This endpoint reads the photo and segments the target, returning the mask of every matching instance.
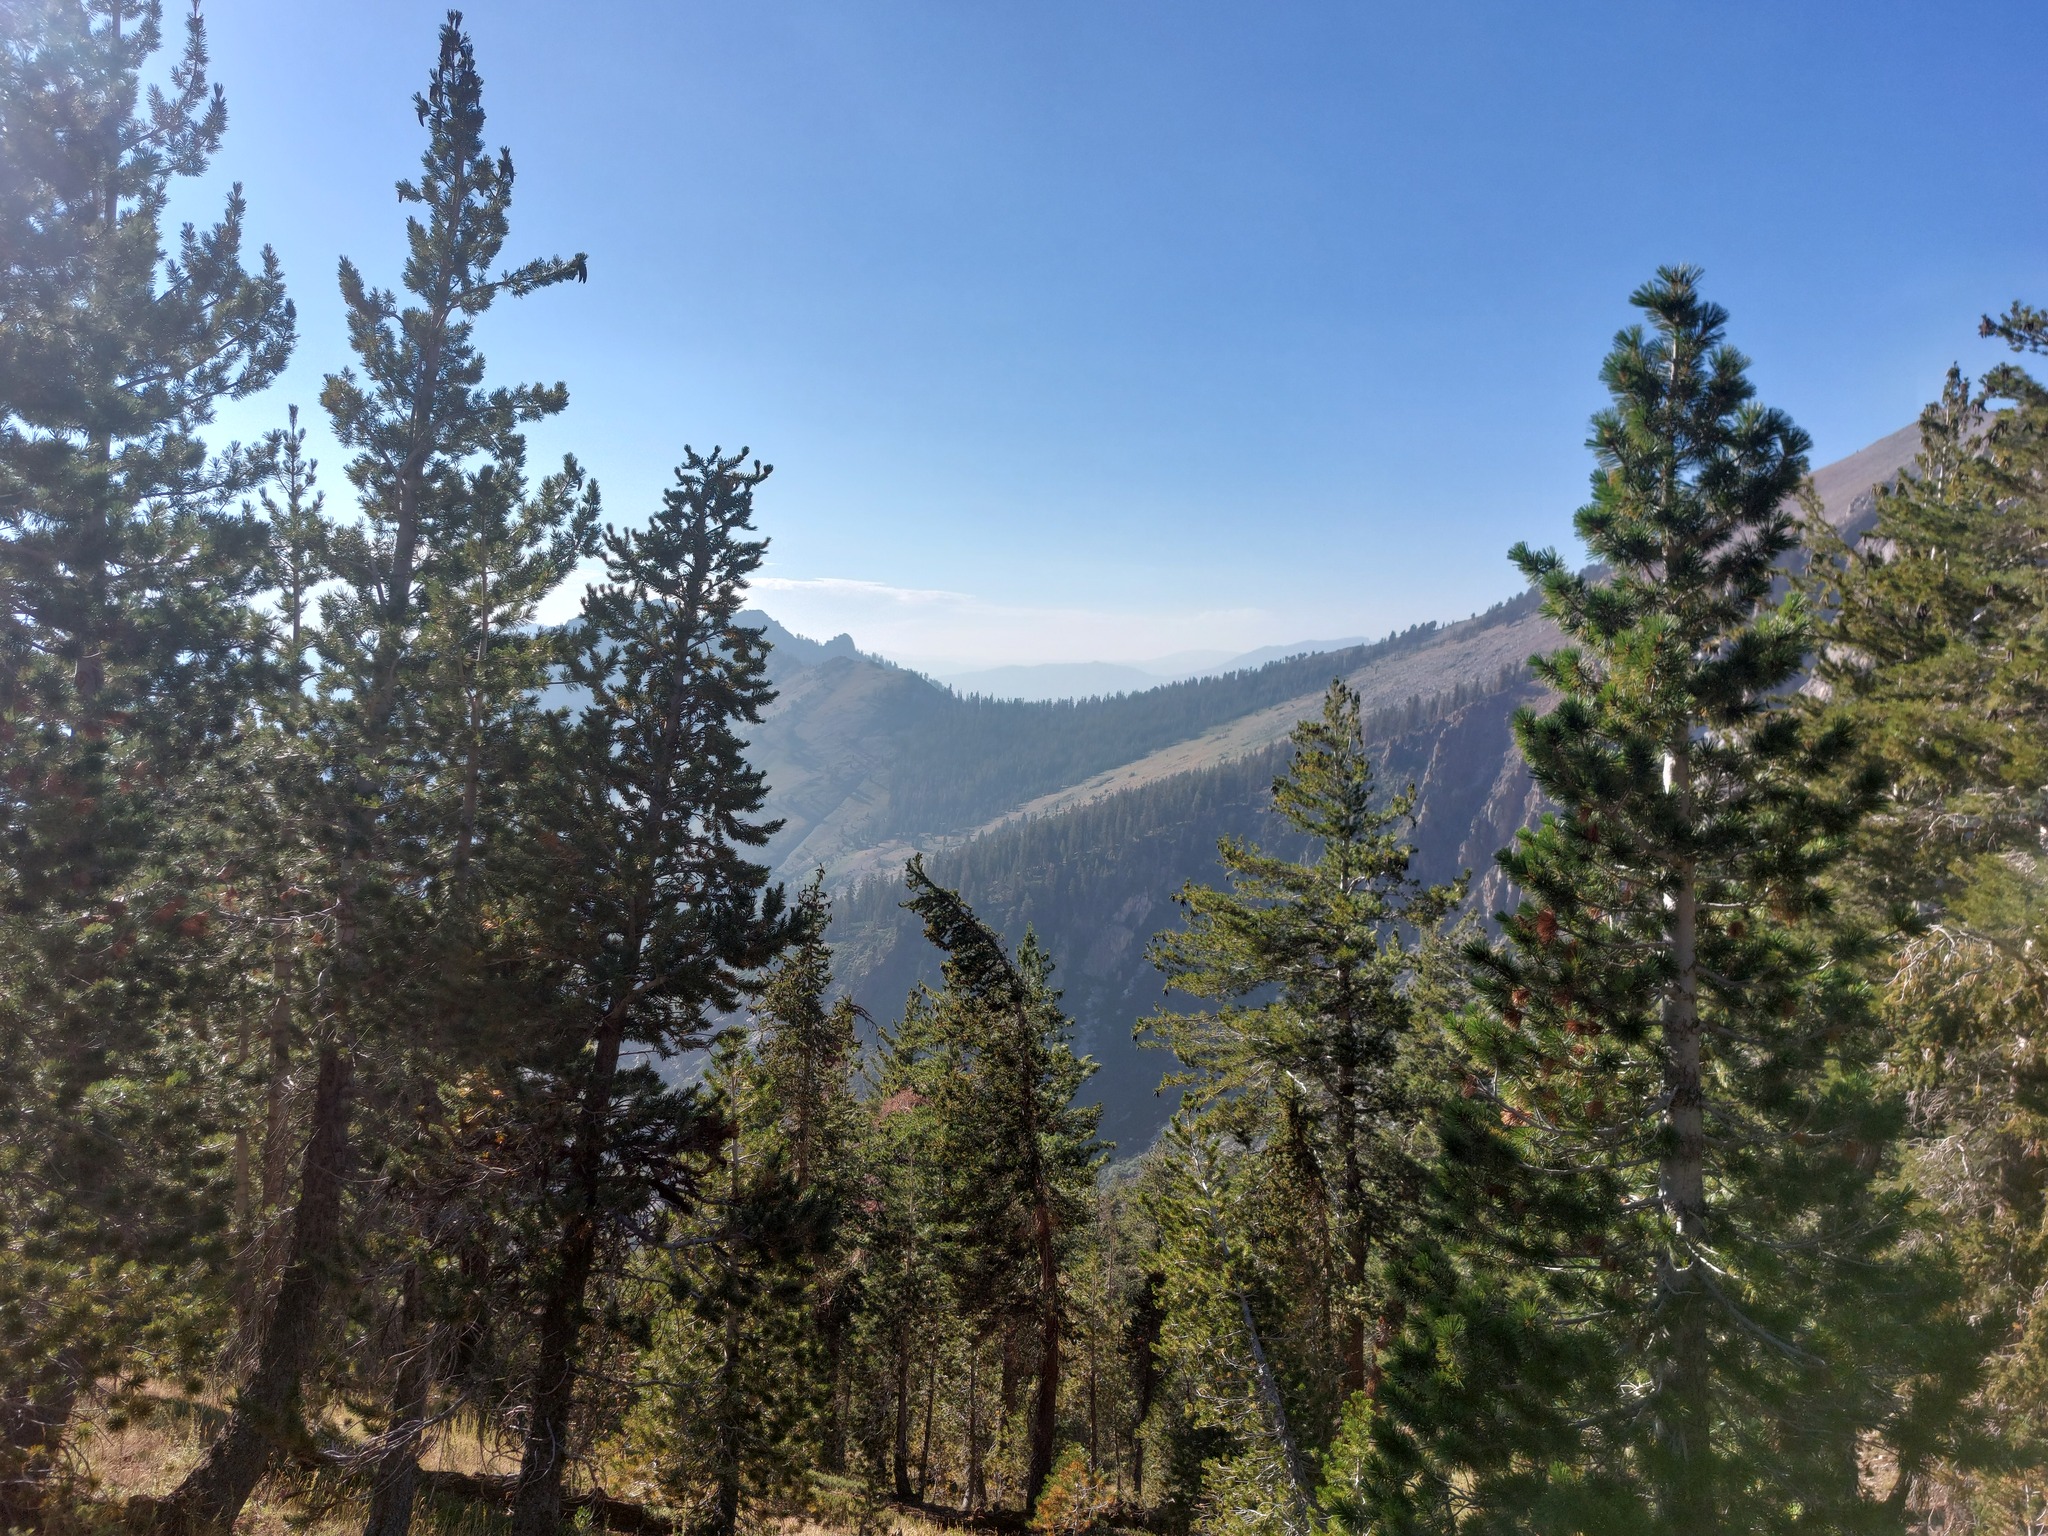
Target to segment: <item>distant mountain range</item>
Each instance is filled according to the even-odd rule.
[[[961,672],[935,673],[930,676],[960,694],[1007,700],[1038,701],[1100,697],[1148,690],[1168,683],[1256,668],[1270,661],[1308,654],[1338,651],[1367,643],[1364,636],[1270,646],[1236,655],[1221,651],[1191,651],[1135,663],[1090,662],[1013,665]]]
[[[1146,1147],[1171,1113],[1171,1098],[1154,1093],[1166,1063],[1132,1042],[1133,1023],[1167,1001],[1144,951],[1153,934],[1179,920],[1171,897],[1184,882],[1218,879],[1214,845],[1226,833],[1288,846],[1268,809],[1268,785],[1284,764],[1287,733],[1339,675],[1360,692],[1389,787],[1419,786],[1416,873],[1429,881],[1474,872],[1473,908],[1490,914],[1509,900],[1492,855],[1540,811],[1540,799],[1511,742],[1513,710],[1541,700],[1524,663],[1560,638],[1528,595],[1456,624],[1421,626],[1373,643],[1284,646],[1232,659],[1210,674],[1099,696],[1049,700],[967,694],[859,651],[850,637],[805,641],[768,619],[778,696],[754,734],[749,754],[771,784],[770,811],[785,823],[766,851],[780,878],[797,884],[821,867],[836,900],[832,936],[839,979],[878,1019],[894,1018],[912,984],[937,981],[937,958],[899,906],[901,864],[915,850],[1013,943],[1032,926],[1054,955],[1080,1045],[1101,1064],[1089,1091],[1104,1104],[1104,1131],[1128,1155]],[[1908,428],[1815,473],[1828,521],[1850,530],[1868,523],[1874,487],[1896,475],[1918,449],[1918,428]]]

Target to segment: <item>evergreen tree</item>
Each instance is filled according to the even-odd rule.
[[[752,1074],[753,1111],[748,1120],[757,1127],[766,1152],[782,1165],[793,1188],[806,1194],[835,1186],[858,1133],[852,1074],[857,1063],[859,1010],[850,997],[827,1001],[832,981],[831,952],[824,939],[832,912],[819,872],[800,894],[795,915],[801,937],[779,961],[763,987],[753,1012],[760,1031]]]
[[[957,1221],[970,1228],[966,1246],[984,1264],[1021,1236],[1029,1242],[1037,1365],[1024,1493],[1028,1512],[1053,1468],[1068,1308],[1062,1286],[1062,1257],[1085,1220],[1083,1194],[1106,1153],[1094,1137],[1100,1109],[1078,1107],[1073,1099],[1093,1067],[1067,1044],[1070,1026],[1050,985],[1051,960],[1028,934],[1015,960],[955,893],[931,881],[916,857],[906,867],[910,907],[923,921],[930,941],[946,953],[944,989],[934,1002],[929,1025],[935,1060],[925,1070]]]
[[[1837,777],[1849,740],[1839,727],[1815,728],[1788,691],[1814,641],[1799,597],[1773,601],[1779,563],[1794,547],[1807,439],[1782,413],[1761,407],[1693,268],[1669,268],[1632,295],[1647,322],[1619,334],[1602,374],[1615,403],[1593,420],[1594,492],[1576,527],[1604,571],[1574,575],[1553,552],[1513,551],[1570,643],[1534,664],[1558,702],[1517,717],[1517,741],[1555,810],[1501,858],[1524,897],[1501,946],[1473,949],[1485,1005],[1458,1020],[1471,1076],[1443,1113],[1448,1195],[1434,1242],[1407,1271],[1416,1302],[1380,1402],[1351,1425],[1353,1517],[1408,1528],[1712,1532],[1896,1529],[1862,1485],[1864,1458],[1909,1418],[1916,1385],[1939,1363],[1943,1291],[1931,1264],[1897,1249],[1908,1215],[1888,1176],[1897,1119],[1874,1079],[1879,1036],[1853,963],[1862,941],[1831,918],[1823,880],[1871,799],[1867,776]]]
[[[1865,827],[1842,885],[1877,917],[1897,921],[1902,937],[1883,958],[1884,1015],[1893,1039],[1885,1061],[1915,1104],[1914,1184],[1939,1212],[1943,1232],[1970,1284],[1969,1307],[1992,1335],[1980,1407],[1993,1465],[1973,1477],[1972,1415],[1947,1404],[1922,1410],[1923,1431],[1900,1450],[1899,1495],[1937,1483],[1974,1505],[1987,1525],[2024,1518],[2048,1447],[2048,1225],[2048,1052],[2041,1043],[2047,976],[2034,952],[2044,893],[2039,853],[2048,711],[2040,614],[2047,594],[2038,550],[2048,529],[2048,393],[2020,368],[1997,368],[1978,391],[1955,369],[1921,419],[1922,450],[1911,472],[1880,494],[1870,531],[1814,568],[1821,604],[1832,617],[1824,668],[1832,716],[1853,726],[1864,758],[1885,774],[1888,793]],[[1985,329],[2025,351],[2048,351],[2048,323],[2020,305]]]
[[[597,494],[572,459],[528,494],[520,437],[508,433],[471,481],[468,527],[421,590],[417,755],[430,764],[395,820],[397,836],[424,880],[412,964],[423,972],[413,991],[416,1015],[383,1073],[392,1125],[379,1183],[390,1228],[384,1352],[398,1368],[371,1371],[389,1379],[389,1407],[367,1536],[404,1536],[434,1371],[429,1312],[461,1317],[468,1283],[438,1260],[448,1232],[465,1224],[466,1191],[432,1172],[446,1157],[440,1086],[452,1075],[503,1060],[508,1029],[517,1038],[536,978],[528,961],[530,885],[551,877],[552,861],[536,854],[532,837],[547,826],[550,806],[536,803],[535,767],[546,749],[540,694],[559,651],[559,637],[533,625],[537,602],[570,575],[595,525]]]
[[[801,1460],[831,1471],[844,1471],[847,1358],[859,1296],[857,1199],[866,1168],[866,1118],[855,1093],[862,1062],[857,1025],[865,1015],[848,995],[828,1001],[833,965],[825,937],[832,911],[819,874],[800,895],[796,917],[802,937],[778,962],[754,1008],[758,1032],[746,1121],[759,1158],[777,1171],[795,1234],[794,1276],[802,1285],[801,1370],[807,1417],[803,1443],[784,1447],[781,1458],[791,1467]]]
[[[895,1499],[908,1504],[919,1496],[912,1470],[916,1380],[935,1368],[945,1340],[944,1322],[966,1306],[987,1321],[998,1311],[972,1290],[963,1298],[957,1285],[963,1242],[969,1242],[953,1209],[943,1122],[931,1096],[945,1070],[937,993],[921,985],[908,996],[902,1016],[884,1035],[866,1149],[861,1244],[867,1255],[861,1279],[863,1361],[869,1375],[866,1450],[873,1483],[881,1485],[884,1472]],[[1013,1237],[999,1251],[978,1255],[1013,1280],[1022,1245]]]
[[[325,757],[301,813],[320,851],[322,989],[312,1005],[314,1084],[285,1256],[227,1424],[157,1514],[161,1529],[208,1531],[230,1526],[261,1475],[297,1434],[302,1382],[314,1358],[327,1293],[342,1268],[343,1197],[352,1148],[351,1117],[360,1055],[374,1068],[409,1016],[424,976],[418,934],[432,925],[423,903],[432,868],[422,868],[403,821],[425,765],[461,761],[459,750],[436,751],[421,739],[435,642],[427,593],[453,576],[518,497],[491,477],[521,463],[520,427],[566,406],[561,385],[485,389],[473,324],[498,299],[584,276],[583,260],[545,259],[493,275],[505,235],[514,175],[509,155],[485,151],[480,77],[458,13],[449,15],[427,90],[414,103],[429,137],[419,180],[399,183],[399,200],[422,211],[409,219],[404,284],[414,303],[369,287],[349,260],[339,267],[351,343],[362,369],[329,376],[321,397],[342,443],[356,453],[347,466],[365,521],[336,533],[331,556],[340,586],[322,602],[317,737]]]
[[[823,937],[831,908],[816,878],[801,892],[793,919],[800,937],[772,968],[753,1007],[754,1030],[727,1029],[715,1047],[708,1083],[732,1124],[718,1171],[705,1179],[703,1205],[684,1225],[658,1269],[666,1282],[656,1320],[655,1377],[662,1383],[642,1418],[680,1508],[707,1502],[704,1523],[729,1534],[748,1502],[802,1507],[811,1471],[828,1460],[840,1416],[848,1325],[845,1270],[853,1260],[862,1116],[852,1090],[859,1063],[852,1001],[828,1002],[832,961]]]
[[[1235,1532],[1274,1531],[1304,1536],[1319,1524],[1314,1448],[1304,1445],[1296,1414],[1290,1412],[1285,1368],[1271,1348],[1273,1288],[1255,1247],[1271,1241],[1271,1224],[1260,1220],[1260,1170],[1252,1160],[1231,1154],[1213,1131],[1184,1116],[1170,1128],[1148,1203],[1160,1234],[1159,1285],[1162,1319],[1159,1346],[1189,1400],[1190,1425],[1219,1437],[1202,1461],[1201,1490],[1204,1529]]]
[[[520,1536],[552,1536],[558,1522],[593,1275],[656,1201],[688,1211],[700,1153],[724,1138],[725,1125],[692,1094],[667,1088],[651,1067],[623,1060],[629,1040],[664,1056],[706,1044],[712,1018],[735,1009],[792,935],[780,888],[767,889],[767,870],[747,857],[775,828],[752,819],[764,798],[761,776],[746,765],[737,726],[754,720],[770,696],[759,632],[734,622],[766,544],[751,537],[754,489],[770,471],[737,455],[686,453],[673,485],[645,529],[603,533],[606,580],[588,590],[567,674],[591,699],[555,746],[562,856],[554,921],[557,998],[533,1028],[525,1059],[542,1100],[535,1112],[555,1128],[543,1168],[555,1237],[533,1260],[536,1351],[513,1529]]]
[[[245,266],[241,189],[230,190],[219,222],[184,228],[168,251],[162,220],[174,181],[203,174],[226,130],[225,97],[208,79],[204,28],[195,9],[166,81],[143,97],[141,70],[162,43],[161,6],[130,0],[22,0],[0,9],[0,250],[0,786],[0,1078],[0,1222],[8,1234],[0,1310],[0,1523],[32,1509],[80,1390],[118,1370],[179,1306],[155,1281],[220,1257],[199,1247],[218,1205],[192,1196],[218,1176],[215,1105],[194,1095],[192,1070],[213,1048],[183,1006],[215,962],[204,915],[218,894],[202,876],[212,832],[197,780],[255,685],[250,595],[259,569],[257,529],[233,508],[259,467],[238,450],[212,456],[200,436],[218,404],[264,388],[285,365],[295,322],[273,254]]]
[[[1310,854],[1299,862],[1273,857],[1249,843],[1226,839],[1219,848],[1231,890],[1189,885],[1179,895],[1189,925],[1154,942],[1154,958],[1175,989],[1232,1004],[1214,1014],[1159,1014],[1148,1027],[1184,1064],[1174,1081],[1193,1087],[1186,1103],[1217,1132],[1262,1149],[1277,1178],[1296,1182],[1317,1250],[1337,1255],[1335,1273],[1310,1277],[1320,1315],[1336,1333],[1340,1375],[1324,1387],[1329,1406],[1367,1388],[1375,1332],[1384,1332],[1385,1295],[1371,1274],[1376,1252],[1412,1223],[1415,1200],[1412,985],[1420,961],[1411,934],[1429,935],[1462,893],[1459,885],[1420,888],[1409,873],[1415,790],[1381,798],[1363,732],[1358,696],[1340,680],[1331,683],[1320,715],[1295,727],[1287,769],[1273,784],[1273,805],[1288,828],[1309,840]]]

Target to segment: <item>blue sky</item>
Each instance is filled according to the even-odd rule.
[[[778,467],[759,502],[774,547],[760,602],[800,631],[851,630],[864,646],[930,668],[1226,650],[1459,617],[1516,590],[1503,550],[1517,538],[1564,543],[1586,482],[1585,419],[1600,401],[1596,367],[1636,285],[1661,261],[1702,263],[1766,399],[1793,412],[1826,462],[1910,421],[1952,359],[1976,372],[2001,355],[1973,334],[1979,312],[2048,295],[2048,101],[2032,71],[2048,39],[2048,7],[2032,4],[1369,4],[1102,0],[539,4],[489,0],[469,5],[494,141],[511,146],[520,175],[508,256],[588,250],[591,281],[494,312],[480,335],[496,376],[567,380],[573,406],[535,447],[577,453],[601,480],[615,521],[644,516],[684,445],[747,444]],[[420,132],[409,103],[430,64],[440,7],[400,0],[207,0],[215,74],[227,87],[232,125],[211,182],[243,181],[256,235],[278,247],[301,312],[301,348],[282,388],[223,417],[220,435],[253,435],[297,400],[313,414],[320,376],[346,360],[333,269],[342,252],[388,283],[403,253],[393,182],[415,168]],[[333,449],[321,455],[331,497],[346,490]]]

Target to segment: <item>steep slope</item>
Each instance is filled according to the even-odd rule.
[[[1166,1001],[1145,952],[1153,934],[1179,921],[1172,896],[1185,882],[1216,879],[1216,841],[1226,835],[1254,838],[1276,851],[1304,852],[1270,813],[1270,782],[1285,764],[1286,745],[1281,743],[1093,799],[1061,813],[1017,821],[929,859],[934,877],[960,888],[981,915],[1013,942],[1033,927],[1061,964],[1056,980],[1077,1023],[1078,1045],[1101,1065],[1089,1091],[1105,1105],[1104,1132],[1127,1152],[1142,1151],[1171,1113],[1171,1099],[1154,1093],[1167,1062],[1132,1042],[1132,1024]],[[1509,738],[1511,711],[1536,695],[1527,681],[1512,676],[1382,712],[1369,723],[1388,785],[1417,784],[1424,809],[1415,828],[1418,876],[1435,882],[1471,870],[1488,881],[1480,903],[1500,897],[1491,856],[1533,812],[1534,794]],[[937,960],[898,903],[903,887],[893,871],[877,875],[839,898],[832,933],[840,980],[880,1017],[893,1016],[913,983],[937,981]]]
[[[947,847],[1020,815],[1044,814],[1108,792],[1244,754],[1279,739],[1336,674],[1354,678],[1372,706],[1429,696],[1515,665],[1546,642],[1547,629],[1525,596],[1448,629],[1426,624],[1368,646],[1285,659],[1253,669],[1107,698],[1046,702],[962,698],[916,674],[864,656],[835,656],[788,676],[750,744],[750,756],[774,787],[771,808],[786,824],[769,851],[780,875],[796,879],[821,866],[835,885],[896,863],[911,849]]]

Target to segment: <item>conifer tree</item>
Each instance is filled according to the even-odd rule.
[[[1160,1235],[1158,1260],[1161,1319],[1159,1346],[1189,1397],[1193,1425],[1229,1437],[1203,1467],[1204,1526],[1221,1531],[1267,1530],[1305,1536],[1320,1523],[1314,1448],[1304,1444],[1298,1414],[1290,1411],[1286,1368],[1272,1349],[1271,1298],[1254,1245],[1271,1230],[1258,1219],[1258,1169],[1248,1158],[1232,1155],[1214,1130],[1185,1115],[1170,1127],[1147,1202]]]
[[[832,955],[823,940],[831,909],[818,876],[799,895],[793,919],[798,938],[772,968],[752,1009],[752,1031],[729,1027],[716,1043],[707,1082],[732,1124],[718,1170],[704,1178],[702,1207],[683,1223],[658,1271],[666,1282],[666,1303],[657,1309],[656,1377],[663,1384],[643,1416],[682,1507],[708,1496],[707,1527],[729,1534],[748,1500],[802,1503],[811,1471],[826,1460],[841,1404],[848,1327],[845,1267],[853,1260],[862,1116],[852,1090],[859,1061],[851,999],[829,1000]]]
[[[395,828],[426,881],[412,963],[425,971],[415,993],[417,1016],[383,1074],[397,1122],[381,1185],[391,1198],[392,1247],[385,1350],[398,1367],[377,1372],[389,1378],[390,1400],[367,1536],[404,1536],[435,1368],[430,1312],[462,1314],[465,1284],[440,1261],[444,1233],[464,1225],[465,1192],[434,1176],[447,1139],[437,1104],[449,1076],[502,1061],[508,1029],[517,1037],[535,979],[527,959],[529,885],[552,876],[551,861],[535,855],[532,837],[548,825],[549,807],[535,804],[534,770],[546,747],[540,693],[559,654],[559,637],[532,623],[537,603],[569,576],[595,528],[597,492],[572,459],[528,494],[520,437],[508,433],[470,482],[467,528],[421,591],[418,715],[413,733],[430,765]],[[436,1294],[435,1276],[454,1282],[454,1295]]]
[[[565,407],[561,385],[486,389],[473,325],[500,295],[519,296],[584,274],[583,258],[539,260],[495,274],[514,182],[510,154],[485,150],[480,76],[458,13],[449,13],[427,89],[413,104],[429,138],[419,179],[398,184],[400,203],[412,206],[403,284],[413,303],[367,285],[351,261],[339,265],[351,345],[362,369],[329,376],[321,396],[339,440],[355,452],[346,469],[365,518],[336,537],[332,557],[340,588],[324,602],[319,638],[321,714],[315,730],[326,758],[302,813],[319,840],[324,919],[322,991],[312,1004],[314,1083],[286,1254],[228,1423],[157,1513],[161,1529],[201,1531],[226,1528],[297,1426],[302,1381],[313,1359],[327,1294],[342,1265],[342,1212],[359,1056],[375,1053],[410,1010],[401,999],[419,983],[422,878],[392,817],[404,807],[420,749],[427,588],[448,578],[504,509],[490,475],[520,461],[519,428]]]
[[[1336,1273],[1322,1280],[1321,1312],[1334,1322],[1342,1371],[1332,1387],[1337,1398],[1365,1390],[1385,1298],[1371,1276],[1376,1250],[1414,1219],[1413,982],[1420,962],[1412,935],[1429,935],[1461,894],[1461,884],[1422,888],[1409,875],[1415,790],[1381,797],[1354,692],[1339,679],[1327,690],[1321,714],[1296,726],[1287,770],[1273,784],[1273,805],[1288,827],[1310,841],[1308,855],[1295,862],[1228,838],[1219,849],[1231,890],[1188,885],[1177,898],[1188,914],[1186,930],[1160,935],[1153,956],[1174,989],[1230,1005],[1211,1015],[1158,1014],[1148,1027],[1182,1062],[1190,1109],[1246,1147],[1263,1145],[1279,1176],[1300,1178],[1310,1219],[1323,1227],[1315,1246],[1339,1255]]]
[[[1864,1458],[1909,1416],[1915,1388],[1939,1362],[1941,1277],[1896,1247],[1907,1213],[1885,1181],[1897,1120],[1873,1081],[1878,1035],[1853,963],[1861,940],[1832,920],[1823,880],[1871,799],[1867,776],[1841,777],[1847,733],[1812,725],[1788,691],[1814,641],[1799,597],[1773,598],[1780,560],[1795,547],[1807,438],[1783,413],[1756,405],[1743,357],[1723,341],[1724,312],[1700,296],[1696,269],[1667,267],[1632,296],[1646,323],[1621,331],[1602,373],[1614,403],[1593,420],[1594,492],[1576,527],[1603,570],[1575,575],[1555,553],[1513,550],[1569,644],[1534,663],[1558,702],[1517,716],[1517,743],[1556,809],[1500,859],[1524,896],[1501,945],[1472,951],[1486,1005],[1459,1020],[1471,1076],[1442,1114],[1451,1202],[1435,1214],[1439,1238],[1407,1270],[1415,1305],[1380,1401],[1352,1424],[1354,1517],[1398,1529],[1497,1528],[1694,1532],[1896,1529],[1861,1484]]]
[[[876,1486],[886,1472],[894,1497],[907,1503],[917,1497],[911,1470],[912,1385],[919,1364],[937,1353],[939,1319],[957,1307],[946,1262],[951,1232],[939,1121],[928,1096],[935,1072],[937,995],[921,984],[908,995],[902,1017],[884,1032],[870,1100],[856,1241],[860,1251],[857,1365],[866,1375],[863,1450]]]
[[[306,431],[292,405],[285,428],[271,433],[264,445],[274,481],[258,490],[266,532],[262,582],[275,596],[276,612],[269,636],[270,681],[244,731],[245,758],[269,770],[250,773],[249,783],[262,785],[234,810],[237,830],[244,844],[274,855],[248,872],[250,884],[260,889],[257,948],[269,948],[269,989],[263,997],[263,1109],[255,1156],[259,1169],[247,1168],[248,1152],[237,1149],[244,1166],[237,1193],[238,1220],[245,1231],[281,1198],[286,1178],[288,1079],[295,1039],[294,1010],[298,989],[293,973],[292,918],[285,893],[304,866],[284,850],[302,851],[304,838],[292,838],[274,808],[279,799],[304,797],[274,793],[294,772],[279,767],[310,725],[309,662],[315,591],[329,576],[327,553],[330,529],[317,479],[318,463],[305,454]],[[302,749],[292,760],[301,775],[308,760]],[[264,967],[254,955],[245,963],[258,972]]]
[[[752,1078],[755,1122],[771,1155],[783,1166],[794,1189],[806,1193],[836,1185],[856,1136],[857,1107],[851,1090],[858,1049],[856,1026],[859,1010],[849,996],[828,1002],[833,962],[824,936],[832,914],[819,871],[799,895],[795,917],[801,937],[777,963],[753,1009],[760,1032]]]
[[[534,1258],[535,1360],[513,1527],[518,1536],[552,1536],[559,1519],[592,1279],[606,1256],[656,1201],[688,1211],[703,1151],[725,1137],[724,1119],[624,1056],[629,1041],[665,1056],[707,1043],[711,1019],[734,1010],[793,935],[782,895],[750,855],[775,829],[754,819],[765,793],[737,731],[770,697],[760,632],[736,623],[748,579],[762,562],[766,541],[752,538],[753,492],[770,471],[744,456],[686,452],[675,481],[645,529],[604,531],[605,581],[589,588],[566,674],[591,700],[555,745],[562,850],[555,921],[558,995],[525,1054],[555,1131],[544,1168],[554,1242]]]
[[[204,27],[195,8],[166,80],[143,95],[142,69],[162,43],[161,6],[136,0],[19,0],[0,12],[0,228],[7,232],[0,267],[0,837],[7,851],[0,886],[0,1223],[8,1233],[0,1306],[8,1318],[0,1364],[0,1524],[24,1513],[62,1438],[76,1393],[120,1366],[166,1303],[138,1281],[195,1260],[212,1203],[190,1198],[209,1179],[211,1104],[163,1098],[209,1051],[180,1005],[211,971],[204,855],[184,859],[211,836],[192,780],[226,738],[254,683],[256,527],[233,509],[258,467],[238,450],[210,455],[200,435],[219,403],[261,390],[284,367],[294,318],[273,253],[245,265],[242,191],[232,188],[217,223],[185,227],[169,250],[162,221],[174,182],[204,173],[226,131],[225,96],[208,81]]]
[[[956,1216],[973,1234],[968,1243],[982,1254],[1001,1253],[1005,1234],[1028,1234],[1038,1355],[1024,1493],[1028,1511],[1053,1470],[1068,1310],[1062,1283],[1062,1258],[1085,1221],[1084,1194],[1106,1152],[1094,1138],[1101,1110],[1073,1103],[1094,1064],[1074,1054],[1050,979],[1052,961],[1028,934],[1015,959],[955,893],[932,882],[915,856],[906,868],[910,908],[923,920],[929,941],[945,952],[944,987],[933,1008],[930,1026],[936,1060],[927,1076]]]
[[[1874,525],[1854,544],[1816,562],[1814,586],[1830,619],[1823,671],[1831,715],[1854,727],[1862,758],[1884,773],[1888,792],[1863,830],[1842,886],[1877,918],[1896,921],[1901,936],[1882,959],[1884,1017],[1893,1035],[1886,1062],[1915,1104],[1913,1183],[1939,1212],[1943,1232],[1969,1283],[1969,1310],[1987,1320],[1987,1371],[1978,1410],[1922,1411],[1925,1432],[1900,1448],[1899,1496],[1941,1483],[1989,1525],[2023,1519],[2048,1445],[2048,1159],[2048,1049],[2041,1043],[2048,991],[2035,940],[2044,895],[2039,845],[2048,718],[2041,611],[2047,594],[2039,552],[2048,530],[2048,391],[2017,366],[1995,369],[1976,390],[1955,368],[1920,420],[1922,448],[1911,471],[1878,495]],[[2021,304],[1983,328],[2023,351],[2048,351],[2048,322]],[[1983,1458],[1970,1438],[1982,1432],[1996,1449]]]
[[[865,1173],[865,1117],[855,1093],[862,1062],[857,1026],[864,1014],[849,995],[829,1000],[833,959],[824,938],[832,915],[820,872],[799,896],[796,918],[802,937],[778,962],[753,1010],[759,1033],[750,1081],[749,1126],[761,1159],[776,1169],[790,1208],[786,1217],[794,1230],[793,1268],[803,1288],[802,1350],[809,1439],[801,1454],[829,1471],[844,1470],[847,1351],[858,1298],[856,1202]]]

